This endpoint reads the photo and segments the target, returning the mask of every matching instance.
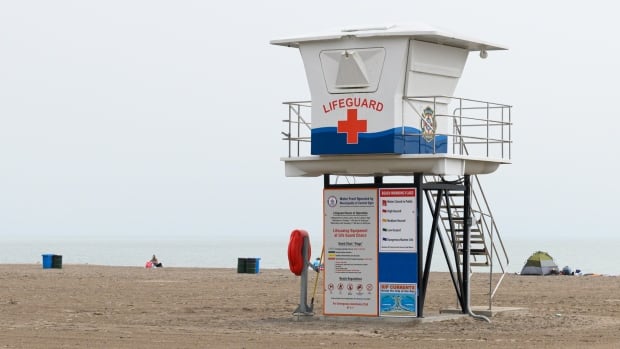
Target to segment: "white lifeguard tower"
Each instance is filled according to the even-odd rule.
[[[483,267],[489,270],[489,311],[496,291],[507,270],[508,258],[477,175],[493,173],[502,164],[511,163],[511,106],[452,96],[469,55],[473,51],[485,59],[490,51],[506,49],[502,46],[460,36],[425,25],[391,26],[347,29],[322,34],[272,40],[271,44],[298,48],[303,60],[311,96],[309,102],[284,102],[288,107],[287,130],[283,133],[289,146],[288,156],[283,158],[286,177],[324,177],[324,240],[326,253],[323,297],[325,315],[422,317],[435,240],[440,240],[462,312],[471,314],[469,277],[473,267]],[[424,195],[433,217],[425,259],[423,232]],[[385,176],[412,177],[412,182],[388,183]],[[353,178],[346,184],[338,184],[338,176]]]

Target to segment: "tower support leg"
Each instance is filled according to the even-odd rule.
[[[462,311],[465,315],[470,312],[469,306],[470,288],[469,278],[470,268],[470,229],[472,221],[471,214],[471,204],[470,200],[471,196],[471,188],[470,175],[464,175],[464,182],[465,187],[464,196],[464,217],[463,232],[462,273],[463,277],[462,280],[461,297]]]

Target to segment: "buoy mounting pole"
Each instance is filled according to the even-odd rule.
[[[309,258],[308,253],[309,240],[308,236],[304,236],[303,240],[302,253],[304,264],[301,275],[300,288],[300,303],[292,315],[301,315],[310,316],[314,315],[313,310],[313,305],[308,305],[307,300],[308,271],[308,267],[312,266],[308,262]]]

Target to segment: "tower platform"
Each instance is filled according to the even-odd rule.
[[[289,157],[281,158],[285,165],[285,176],[290,177],[315,177],[327,174],[349,176],[389,176],[410,175],[414,173],[420,173],[436,175],[469,175],[488,174],[497,170],[500,165],[511,163],[506,159],[492,159],[485,157],[475,157],[463,155],[445,154],[386,154],[384,155],[350,155]]]

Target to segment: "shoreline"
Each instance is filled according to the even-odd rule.
[[[239,241],[232,237],[227,238],[217,237],[202,240],[178,239],[141,239],[129,238],[125,239],[91,240],[83,238],[44,240],[21,240],[9,237],[5,246],[5,253],[0,256],[0,263],[34,263],[41,262],[41,254],[51,253],[63,255],[63,263],[120,266],[142,266],[155,253],[166,266],[236,268],[238,258],[249,257],[261,257],[260,268],[288,269],[287,246],[290,237],[286,234],[280,237],[269,236],[264,238],[258,237],[248,240]],[[584,273],[594,273],[608,275],[620,275],[620,266],[616,263],[609,263],[617,253],[615,248],[620,242],[620,237],[599,239],[595,237],[588,240],[573,237],[563,238],[560,242],[542,237],[530,238],[507,237],[505,242],[509,253],[510,263],[506,268],[510,273],[520,272],[527,259],[534,251],[541,250],[547,251],[554,259],[559,268],[567,266],[574,270],[579,269]],[[436,272],[444,272],[448,271],[441,249],[436,248],[431,269]],[[312,242],[316,255],[320,252],[321,240]],[[313,234],[313,238],[320,238],[322,234]]]
[[[552,275],[522,275],[516,272],[512,272],[505,275],[513,275],[525,277],[550,277],[548,278],[557,277],[620,277],[620,274],[595,273],[591,272],[571,275],[560,274]],[[114,268],[134,268],[147,269],[143,266],[135,265],[114,265],[102,264],[80,263],[62,263],[63,268],[75,266],[76,267],[80,267],[87,266],[107,268],[107,267]],[[202,269],[231,270],[236,271],[236,267],[221,266],[223,267],[217,266],[213,267],[209,266],[165,266],[157,269],[167,268],[168,269]],[[4,266],[9,266],[13,265],[18,266],[37,266],[44,270],[41,262],[30,263],[24,262],[26,263],[4,263],[0,264]],[[276,267],[266,267],[260,266],[260,271],[275,271],[290,272],[288,268]],[[448,271],[431,271],[431,274],[448,274]],[[494,273],[494,275],[500,275],[500,273]],[[478,273],[482,275],[486,273]]]

